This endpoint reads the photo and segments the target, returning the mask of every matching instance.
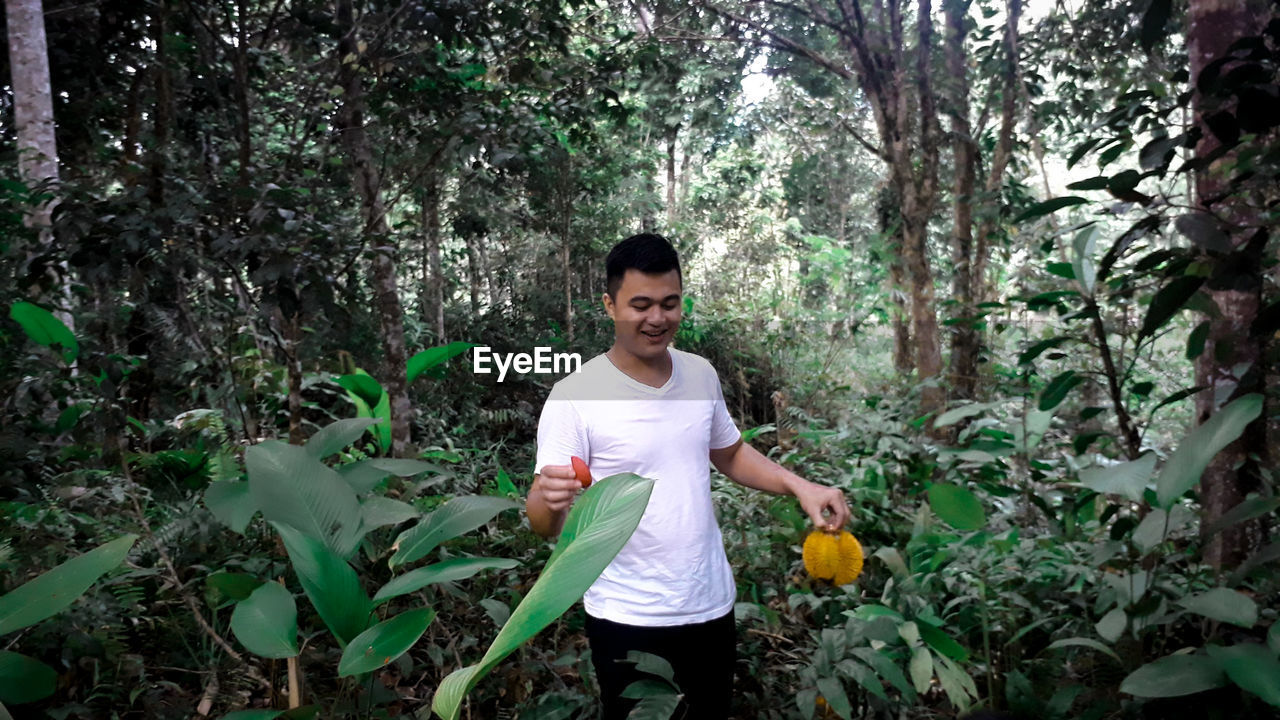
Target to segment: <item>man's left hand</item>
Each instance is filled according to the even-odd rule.
[[[802,480],[791,489],[803,509],[807,513],[817,528],[829,532],[840,531],[847,523],[851,516],[844,494],[840,489],[821,485]]]

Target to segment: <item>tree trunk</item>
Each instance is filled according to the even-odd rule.
[[[966,10],[969,4],[958,0],[946,0],[946,61],[951,91],[952,138],[955,173],[953,185],[952,294],[955,305],[955,324],[952,329],[949,385],[954,398],[973,399],[976,388],[978,341],[976,310],[973,295],[972,257],[973,253],[973,213],[977,155],[969,117],[969,92],[964,44],[966,33]]]
[[[445,343],[444,310],[444,293],[441,258],[440,187],[438,174],[434,170],[428,172],[423,191],[422,202],[425,254],[423,266],[424,272],[422,292],[424,318],[434,330],[437,342]]]
[[[1196,364],[1196,383],[1209,388],[1196,396],[1197,423],[1203,423],[1219,410],[1218,401],[1264,390],[1263,339],[1249,332],[1261,306],[1262,271],[1261,252],[1265,239],[1262,218],[1249,205],[1246,195],[1231,191],[1229,185],[1237,153],[1232,152],[1196,172],[1196,205],[1226,220],[1233,252],[1225,256],[1200,258],[1214,269],[1204,291],[1218,312],[1211,321],[1209,335]],[[1261,35],[1266,22],[1267,3],[1260,0],[1191,0],[1188,16],[1188,42],[1195,121],[1204,134],[1195,151],[1202,159],[1221,147],[1218,139],[1203,120],[1217,108],[1215,99],[1203,96],[1195,80],[1210,62],[1225,55],[1230,45],[1244,37]],[[1266,463],[1266,411],[1247,428],[1243,436],[1215,456],[1201,477],[1203,528],[1243,501],[1249,491],[1261,486],[1259,459]],[[1205,560],[1218,569],[1234,566],[1246,556],[1250,546],[1250,523],[1238,523],[1206,539]],[[1229,65],[1221,69],[1224,75],[1233,68]]]
[[[167,0],[159,0],[152,14],[152,40],[156,46],[156,63],[152,71],[154,75],[154,93],[153,144],[149,156],[149,175],[148,196],[153,208],[164,205],[164,183],[167,170],[167,158],[168,144],[171,132],[172,110],[172,92],[167,57],[168,13]]]
[[[362,202],[363,232],[375,252],[372,264],[373,296],[383,340],[384,366],[379,378],[390,398],[392,455],[401,456],[407,451],[410,438],[410,405],[407,393],[406,356],[402,309],[399,298],[396,273],[395,246],[387,221],[381,193],[379,171],[374,161],[371,143],[364,124],[364,95],[362,78],[359,72],[359,49],[351,0],[336,0],[337,31],[340,37],[337,55],[340,83],[344,90],[341,109],[335,117],[352,170],[355,188]]]
[[[42,4],[42,0],[6,0],[6,15],[14,115],[20,177],[27,186],[33,189],[45,183],[59,181],[59,172],[49,64]],[[51,242],[51,215],[58,201],[54,200],[37,205],[24,222],[38,232],[41,247]],[[70,280],[66,265],[62,262],[61,293],[63,302],[70,302]],[[68,327],[74,330],[74,323],[69,311],[58,310],[56,314]]]
[[[899,205],[896,194],[890,186],[884,186],[877,194],[876,212],[880,235],[885,239],[890,275],[888,291],[892,306],[892,324],[894,336],[893,357],[894,367],[900,376],[906,377],[915,369],[908,322],[909,313],[906,291],[906,272],[903,261],[901,221]]]
[[[5,0],[12,88],[14,97],[14,119],[16,128],[19,168],[23,182],[32,187],[59,178],[58,161],[48,57],[42,4],[42,0]],[[47,205],[37,209],[30,222],[33,226],[47,229],[52,208]]]
[[[676,191],[676,147],[678,132],[678,127],[669,129],[667,136],[666,189],[666,223],[668,233],[674,224],[677,216]]]
[[[234,56],[234,67],[235,83],[234,94],[236,105],[236,133],[238,145],[238,168],[237,183],[242,188],[247,188],[250,182],[250,170],[252,157],[248,92],[248,20],[245,0],[237,0],[237,43]]]
[[[476,245],[477,240],[474,234],[468,234],[466,238],[466,252],[468,261],[470,306],[471,315],[476,317],[480,312],[480,294],[481,275],[479,261],[479,255]]]

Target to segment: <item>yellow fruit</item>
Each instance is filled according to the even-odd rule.
[[[814,578],[829,580],[833,578],[838,568],[838,545],[835,536],[819,531],[815,531],[810,533],[804,542],[802,555],[806,571]]]
[[[859,577],[863,564],[863,552],[860,544],[852,534],[846,531],[834,534],[814,530],[805,538],[802,555],[806,571],[815,579],[828,580],[839,586],[847,584]]]
[[[839,561],[838,568],[833,581],[838,587],[852,582],[860,575],[863,565],[864,557],[862,548],[858,540],[850,533],[844,530],[838,538],[839,550]]]

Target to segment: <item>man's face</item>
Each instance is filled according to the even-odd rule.
[[[615,340],[621,349],[642,359],[648,360],[660,357],[672,340],[682,318],[682,286],[679,272],[675,269],[661,274],[647,274],[634,269],[627,269],[616,297],[604,296],[603,301],[607,312],[615,324]]]

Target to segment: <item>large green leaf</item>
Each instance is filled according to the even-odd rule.
[[[1153,297],[1139,334],[1139,341],[1154,334],[1184,306],[1207,279],[1201,276],[1181,276],[1174,278],[1157,292]]]
[[[1114,650],[1099,642],[1090,638],[1076,637],[1071,637],[1058,640],[1048,645],[1046,649],[1055,649],[1067,647],[1083,647],[1095,650],[1104,653],[1119,662],[1121,660]]]
[[[465,557],[451,559],[413,570],[390,581],[379,590],[374,597],[374,603],[378,604],[392,598],[414,592],[428,585],[465,579],[487,569],[509,569],[519,565],[519,561],[511,559],[483,557]]]
[[[1064,208],[1089,202],[1085,198],[1077,196],[1064,196],[1037,203],[1026,210],[1014,219],[1013,224],[1019,224],[1026,220],[1043,216]]]
[[[48,311],[36,305],[25,302],[17,302],[11,306],[10,317],[19,324],[30,339],[39,344],[50,347],[56,347],[61,350],[64,361],[69,364],[75,361],[78,356],[79,346],[74,334],[64,323]]]
[[[1058,406],[1072,389],[1083,382],[1084,378],[1073,371],[1068,370],[1054,377],[1046,386],[1041,393],[1037,407],[1041,411],[1048,411]]]
[[[340,475],[307,452],[305,448],[276,441],[268,441],[248,448],[245,455],[252,497],[268,521],[287,524],[307,535],[321,540],[333,551],[344,558],[352,555],[362,535],[360,506],[355,494]]]
[[[339,663],[339,676],[343,677],[368,672],[384,666],[400,656],[416,643],[435,616],[435,611],[429,608],[421,608],[405,612],[371,627],[360,634],[346,648]]]
[[[598,481],[580,495],[572,507],[557,545],[539,578],[505,624],[479,663],[453,672],[442,681],[433,699],[432,709],[446,720],[456,720],[463,698],[477,682],[504,658],[570,608],[595,581],[631,537],[645,510],[655,482],[632,474],[619,474]]]
[[[68,560],[0,597],[0,636],[42,621],[68,607],[104,574],[122,562],[137,539],[137,535],[125,535],[81,555]]]
[[[1227,588],[1219,587],[1181,600],[1178,603],[1191,612],[1222,622],[1233,624],[1245,628],[1251,628],[1258,620],[1258,608],[1254,600],[1239,592]]]
[[[424,518],[415,526],[400,535],[393,546],[397,550],[389,561],[392,568],[421,559],[441,543],[471,531],[488,522],[500,512],[520,507],[519,503],[503,498],[473,495],[456,497],[448,501]]]
[[[356,406],[358,418],[373,418],[378,422],[371,428],[379,447],[385,452],[391,446],[390,413],[390,397],[376,381],[365,370],[357,369],[356,373],[339,377],[334,380],[348,391],[348,396]]]
[[[49,696],[56,690],[57,674],[53,668],[33,658],[17,653],[0,649],[0,702],[15,704],[33,702]]]
[[[1142,666],[1128,675],[1121,683],[1120,691],[1140,697],[1164,698],[1189,695],[1224,686],[1227,679],[1217,662],[1205,655],[1182,654],[1167,656]]]
[[[356,494],[360,495],[370,492],[392,473],[373,465],[373,460],[367,459],[338,466],[336,470],[343,479]]]
[[[948,426],[967,418],[978,415],[987,410],[998,407],[998,403],[969,403],[958,407],[952,408],[941,414],[933,421],[933,428],[939,428]]]
[[[381,495],[372,495],[360,501],[364,528],[370,530],[390,525],[396,525],[420,516],[421,512],[410,504]]]
[[[851,720],[853,711],[852,706],[845,692],[842,684],[838,678],[825,677],[817,680],[817,687],[822,696],[833,711],[844,720]]]
[[[1096,282],[1096,268],[1093,258],[1095,251],[1097,237],[1101,233],[1098,225],[1091,225],[1084,228],[1077,233],[1073,241],[1072,269],[1074,277],[1079,281],[1086,294],[1092,296]],[[1049,409],[1043,406],[1039,409]]]
[[[1210,645],[1206,647],[1210,656],[1226,673],[1229,679],[1240,687],[1256,695],[1273,706],[1280,706],[1280,662],[1268,648],[1258,643],[1248,643],[1227,647],[1221,647]]]
[[[213,603],[219,606],[226,601],[237,602],[247,599],[256,589],[262,585],[263,581],[251,575],[243,573],[218,572],[207,576],[206,581],[206,597]]]
[[[940,654],[960,662],[966,661],[969,655],[967,650],[941,629],[922,621],[917,623],[920,635],[924,642]]]
[[[930,689],[934,672],[932,655],[925,646],[916,646],[912,651],[908,666],[908,670],[915,690],[919,693],[925,693]]]
[[[944,521],[958,530],[977,530],[986,524],[985,513],[977,497],[966,488],[944,483],[938,483],[931,486],[928,491],[930,508]]]
[[[340,451],[353,443],[363,436],[367,429],[377,421],[372,418],[363,418],[359,417],[339,420],[329,424],[320,430],[307,441],[305,445],[307,452],[317,459],[322,459]]]
[[[372,610],[371,601],[362,589],[356,572],[344,559],[333,552],[320,541],[281,523],[273,523],[273,527],[279,532],[304,591],[327,626],[343,646],[367,628]]]
[[[249,482],[235,480],[233,481],[219,481],[210,483],[204,492],[204,502],[217,520],[238,534],[243,534],[252,518],[258,512],[258,507],[250,493]]]
[[[1158,506],[1167,509],[1198,482],[1205,469],[1214,456],[1241,435],[1247,425],[1261,414],[1263,399],[1261,394],[1250,394],[1239,398],[1227,405],[1184,438],[1173,455],[1167,460],[1156,481]]]
[[[468,349],[478,346],[474,343],[458,341],[442,346],[433,347],[415,354],[407,361],[407,379],[410,383],[424,372],[433,377],[443,377],[443,363],[456,356],[465,353]]]
[[[1280,508],[1280,497],[1267,497],[1251,496],[1206,526],[1202,532],[1204,537],[1210,536],[1236,524],[1269,514]]]
[[[1121,495],[1135,502],[1141,502],[1146,485],[1154,470],[1157,459],[1155,453],[1146,453],[1135,460],[1108,466],[1094,466],[1080,471],[1079,476],[1083,485],[1100,493]]]
[[[266,582],[255,590],[247,599],[238,603],[232,614],[231,623],[232,632],[245,648],[258,656],[277,659],[297,656],[299,652],[297,641],[297,615],[296,604],[292,595],[284,586],[274,582]]]

